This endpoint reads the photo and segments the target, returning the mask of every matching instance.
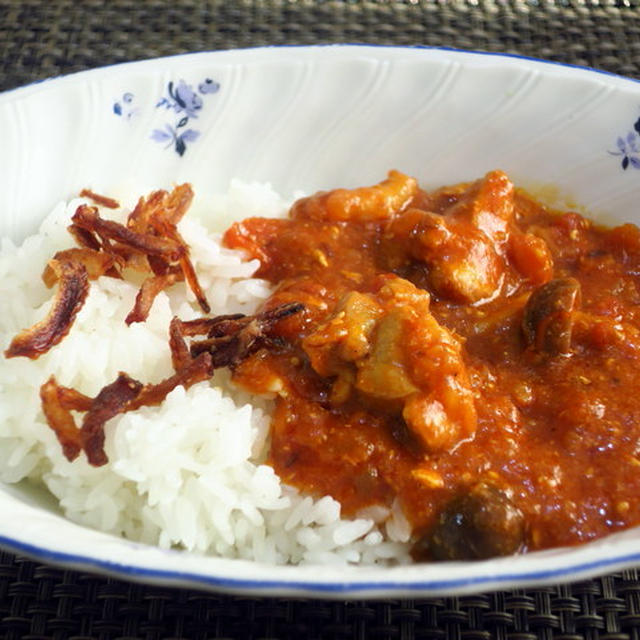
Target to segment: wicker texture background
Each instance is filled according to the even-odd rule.
[[[0,0],[0,91],[44,78],[113,63],[195,51],[264,45],[346,42],[443,46],[529,55],[567,63],[581,64],[640,78],[640,9],[637,1],[559,2],[508,0],[372,1],[250,0]],[[640,640],[640,580],[636,571],[565,586],[444,599],[348,603],[218,596],[192,591],[145,586],[49,567],[0,551],[0,639],[166,639],[243,638],[259,640],[329,639],[432,639],[487,640],[581,639]]]
[[[563,62],[593,66],[627,75],[640,75],[640,13],[637,0],[618,2],[613,0],[560,2],[511,0],[369,1],[297,0],[0,0],[0,91],[38,79],[101,65],[193,51],[266,45],[359,42],[384,44],[446,46],[530,55]]]

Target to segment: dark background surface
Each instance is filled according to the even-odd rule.
[[[0,91],[43,78],[102,65],[186,52],[266,45],[354,42],[383,44],[445,46],[529,55],[562,62],[592,66],[625,75],[640,76],[640,13],[637,0],[622,2],[614,0],[560,2],[511,0],[370,1],[300,0],[74,0],[0,0]]]
[[[637,1],[561,2],[503,0],[379,1],[264,0],[244,1],[76,0],[0,0],[0,91],[45,78],[109,64],[188,52],[264,45],[333,43],[338,42],[442,46],[526,55],[592,67],[640,78],[640,12]],[[575,584],[454,598],[337,603],[324,601],[234,597],[139,585],[43,565],[0,551],[0,637],[8,640],[49,638],[150,639],[170,638],[329,639],[487,639],[531,640],[538,638],[640,640],[640,581],[636,570]]]

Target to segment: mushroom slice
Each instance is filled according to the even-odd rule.
[[[562,355],[570,352],[573,327],[575,319],[574,312],[579,309],[581,302],[581,292],[580,283],[574,278],[557,278],[538,288],[531,296],[525,305],[522,323],[522,328],[526,344],[536,351],[550,355]]]
[[[417,541],[411,551],[416,560],[472,560],[511,555],[519,552],[524,548],[525,540],[524,515],[501,490],[485,483],[479,483],[454,498],[444,507],[432,529]]]

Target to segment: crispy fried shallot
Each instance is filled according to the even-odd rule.
[[[35,359],[60,342],[68,333],[77,314],[85,302],[89,288],[87,271],[83,264],[73,261],[61,261],[54,259],[48,263],[59,284],[52,305],[46,317],[31,327],[22,331],[14,337],[4,354],[6,358],[23,356]]]
[[[189,257],[189,248],[176,227],[190,205],[194,195],[189,184],[176,187],[171,193],[156,191],[139,200],[125,225],[101,217],[97,207],[84,204],[78,206],[68,230],[80,246],[56,253],[41,276],[47,286],[59,285],[52,309],[44,320],[16,336],[5,353],[6,358],[22,355],[35,359],[64,337],[87,296],[90,280],[105,275],[120,277],[123,270],[133,269],[150,274],[142,283],[134,307],[125,319],[127,324],[146,320],[154,300],[159,292],[180,281],[186,281],[204,312],[209,312],[209,306]],[[275,323],[305,308],[298,302],[283,305],[251,316],[236,314],[185,321],[174,317],[169,328],[169,342],[175,374],[156,384],[144,384],[121,372],[115,381],[107,385],[93,398],[58,384],[53,376],[41,386],[40,395],[44,414],[49,425],[56,434],[66,458],[72,462],[83,450],[90,465],[101,466],[108,462],[104,447],[106,422],[115,416],[141,407],[159,405],[171,391],[181,384],[186,388],[211,377],[215,368],[237,365],[241,360],[265,345],[278,345],[278,340],[268,334]],[[120,205],[114,200],[85,190],[80,194],[103,206],[115,208]],[[76,423],[72,411],[85,413],[80,428]],[[184,337],[207,336],[188,345]]]
[[[94,466],[102,466],[108,462],[104,447],[105,434],[104,429],[105,423],[113,417],[125,411],[127,406],[140,392],[143,386],[140,382],[131,378],[126,373],[120,373],[117,379],[112,383],[104,387],[93,400],[90,408],[84,417],[81,430],[82,444],[89,463]]]
[[[216,335],[224,335],[224,328],[227,322],[248,318],[245,314],[239,313],[234,314],[220,315],[213,318],[199,318],[188,321],[180,321],[182,334],[186,336],[209,335],[209,337]]]
[[[185,322],[174,316],[169,326],[169,342],[174,369],[180,374],[185,375],[185,370],[191,370],[204,355],[208,356],[212,374],[215,368],[237,365],[241,360],[263,346],[275,341],[269,336],[269,330],[277,321],[304,310],[304,305],[297,303],[289,303],[249,317],[242,313],[217,316],[213,318],[199,318]],[[190,347],[184,338],[207,334],[207,339],[193,342]]]
[[[305,305],[298,303],[289,303],[257,314],[253,316],[236,315],[213,318],[208,324],[207,339],[193,342],[190,347],[190,353],[193,358],[207,352],[211,354],[214,368],[236,366],[239,362],[265,345],[273,342],[269,335],[269,331],[274,324],[280,320],[303,310]],[[200,326],[207,324],[203,322]]]
[[[153,301],[158,292],[183,278],[194,294],[199,305],[205,313],[209,313],[210,307],[199,282],[189,255],[189,247],[178,231],[177,224],[185,214],[193,199],[193,191],[189,184],[178,185],[171,193],[162,190],[153,192],[146,198],[141,198],[127,220],[127,226],[101,218],[96,207],[81,205],[73,216],[72,233],[83,246],[94,248],[97,242],[105,252],[115,254],[125,259],[127,267],[140,271],[151,272],[156,276],[168,276],[163,280],[145,281],[144,290],[139,293],[135,308],[127,318],[127,323],[145,321]],[[172,275],[178,268],[181,273],[181,278]]]
[[[129,216],[127,222],[127,228],[143,233],[149,232],[151,226],[155,226],[159,223],[165,222],[170,225],[176,226],[188,209],[193,199],[193,190],[188,183],[175,187],[171,193],[161,190],[153,192],[146,198],[140,198],[136,206]]]
[[[99,251],[101,250],[102,246],[98,238],[90,231],[75,224],[72,224],[67,227],[68,232],[73,236],[79,246]]]
[[[65,404],[61,395],[70,390],[57,384],[52,375],[40,388],[40,395],[42,407],[47,422],[55,433],[62,448],[64,456],[70,461],[76,460],[82,448],[81,436],[70,410]]]
[[[193,193],[189,185],[178,186],[170,195],[163,192],[162,213],[155,212],[156,214],[148,219],[147,232],[154,232],[163,237],[170,238],[177,242],[184,250],[179,259],[179,264],[187,284],[194,294],[202,310],[206,313],[210,312],[210,307],[198,281],[194,268],[189,257],[189,248],[177,229],[177,223],[182,218],[193,198]],[[141,218],[129,218],[127,225],[139,227],[141,223]],[[161,267],[157,258],[150,265],[156,274]]]
[[[178,317],[174,317],[171,322],[169,328],[169,343],[173,366],[176,372],[187,366],[192,360],[189,348],[184,338],[185,335],[190,335],[186,333],[185,324]]]
[[[48,424],[55,433],[62,447],[64,456],[70,461],[76,460],[81,450],[85,452],[88,462],[94,466],[102,466],[108,462],[104,447],[105,436],[104,428],[107,421],[119,414],[138,409],[143,406],[152,406],[160,404],[179,384],[187,388],[210,377],[213,371],[211,354],[204,353],[189,362],[173,375],[157,384],[144,384],[121,372],[114,382],[104,387],[95,398],[91,398],[71,388],[58,385],[53,375],[41,386],[40,395],[44,414]],[[81,428],[78,428],[71,411],[85,412]]]
[[[107,208],[116,209],[120,207],[120,205],[118,201],[112,198],[98,194],[89,189],[85,188],[79,193],[80,197],[85,197],[89,199],[98,204]]]
[[[154,300],[161,291],[174,284],[181,279],[181,274],[176,272],[163,275],[159,275],[148,278],[144,281],[136,297],[134,307],[125,319],[125,323],[129,325],[135,322],[142,322],[146,320]]]
[[[89,279],[94,280],[103,275],[109,274],[115,267],[122,268],[124,261],[119,256],[84,247],[77,247],[55,253],[54,261],[78,263],[85,267]],[[46,286],[50,288],[58,281],[58,275],[49,263],[42,274],[42,279]]]
[[[101,217],[97,207],[83,204],[77,208],[67,229],[79,246],[58,252],[45,268],[42,277],[48,288],[61,281],[50,315],[42,322],[16,336],[5,353],[6,357],[24,356],[36,358],[61,340],[68,332],[88,293],[88,281],[104,275],[121,279],[124,268],[151,274],[143,283],[138,293],[134,307],[125,319],[127,324],[145,321],[159,292],[184,279],[193,292],[200,307],[207,314],[210,308],[189,256],[189,247],[177,230],[177,224],[185,214],[193,199],[193,192],[189,184],[182,184],[171,192],[157,191],[140,200],[124,225]],[[117,201],[85,189],[80,194],[110,209],[120,207]]]
[[[143,406],[155,406],[160,404],[172,390],[181,385],[186,389],[199,382],[209,379],[213,372],[212,359],[209,353],[204,353],[199,356],[188,363],[175,374],[155,385],[145,385],[138,396],[131,401],[125,411],[135,410]]]
[[[89,410],[94,399],[72,388],[66,387],[58,387],[58,397],[61,404],[64,409],[77,411],[80,412],[85,412]]]
[[[175,240],[149,234],[135,232],[121,224],[114,221],[104,219],[100,216],[97,208],[86,205],[80,205],[72,217],[74,224],[86,230],[93,232],[99,236],[104,245],[111,247],[111,240],[120,243],[127,249],[145,254],[158,255],[174,262],[179,260],[185,249]]]
[[[194,294],[200,307],[204,313],[210,313],[210,306],[197,278],[195,271],[187,252],[185,252],[181,257],[179,261],[186,281]]]

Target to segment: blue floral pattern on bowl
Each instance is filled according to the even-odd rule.
[[[630,166],[636,169],[640,169],[640,117],[633,125],[633,131],[629,131],[625,136],[619,136],[616,141],[617,151],[609,151],[611,155],[621,157],[621,166],[624,171]]]
[[[138,113],[138,108],[133,104],[135,97],[133,93],[129,92],[124,92],[121,97],[114,101],[112,108],[115,115],[122,117],[125,119],[129,120]]]
[[[156,104],[156,108],[162,108],[176,115],[173,120],[165,123],[164,127],[153,129],[150,138],[156,142],[165,144],[165,148],[173,148],[179,156],[183,156],[187,148],[187,144],[197,141],[201,131],[189,126],[190,121],[197,119],[204,105],[203,96],[218,93],[221,84],[210,78],[205,78],[194,91],[191,85],[181,79],[177,84],[171,81],[167,84],[166,95],[162,96]],[[132,92],[126,92],[113,102],[112,109],[115,115],[129,121],[140,110],[134,105],[135,97]]]
[[[167,94],[157,102],[156,108],[163,108],[174,113],[175,117],[174,121],[166,123],[163,128],[152,130],[151,139],[159,143],[166,143],[165,148],[173,147],[178,155],[183,156],[187,148],[187,143],[195,142],[200,135],[200,131],[188,126],[190,121],[196,119],[204,104],[203,95],[218,93],[221,84],[207,77],[195,90],[182,79],[176,84],[171,80],[167,86]]]

